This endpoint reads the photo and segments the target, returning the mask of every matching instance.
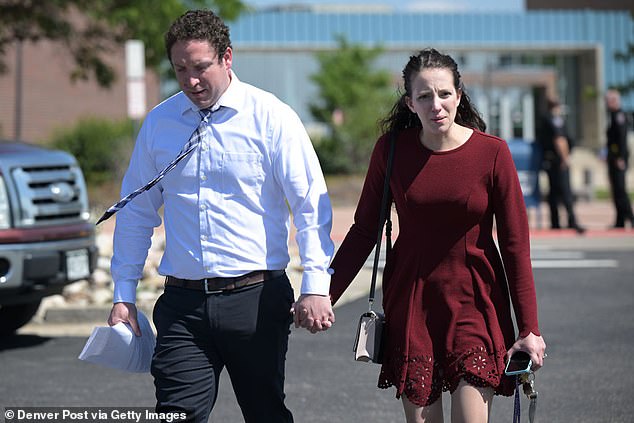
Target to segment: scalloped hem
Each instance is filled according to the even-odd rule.
[[[448,354],[443,361],[433,360],[431,356],[423,356],[413,357],[406,360],[402,356],[393,358],[392,363],[387,363],[383,366],[379,377],[378,388],[387,389],[393,386],[397,388],[396,399],[405,394],[409,401],[418,406],[424,407],[432,404],[438,400],[443,392],[455,392],[461,380],[465,380],[468,384],[478,387],[493,387],[495,395],[509,396],[513,395],[514,387],[511,378],[504,378],[503,373],[504,357],[507,351],[499,351],[495,353],[487,353],[485,347],[479,346],[458,354]],[[404,367],[408,368],[404,380],[390,376],[403,374]],[[387,371],[391,366],[392,372]],[[394,383],[397,379],[401,383]]]

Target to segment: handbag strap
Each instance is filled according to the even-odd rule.
[[[390,187],[389,184],[391,174],[396,134],[394,131],[390,133],[390,144],[387,163],[381,207],[379,215],[378,230],[373,267],[369,297],[369,310],[372,311],[374,301],[379,258],[380,254],[380,248],[382,239],[384,222],[386,227],[386,249],[388,254],[391,249],[391,232],[392,224],[390,214],[388,211],[388,200]]]
[[[514,406],[513,421],[513,423],[520,423],[521,419],[520,393],[520,384],[519,375],[516,375],[515,380]]]
[[[536,415],[537,401],[538,393],[535,389],[535,375],[532,371],[529,375],[516,375],[515,382],[514,408],[513,423],[520,423],[521,412],[520,407],[520,386],[522,386],[524,393],[530,401],[529,410],[529,423],[534,423]]]

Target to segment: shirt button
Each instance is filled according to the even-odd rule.
[[[201,179],[202,181],[206,181],[207,180],[207,176],[203,174],[202,176],[201,174]]]
[[[201,237],[200,237],[202,241],[206,241],[207,240],[207,236],[205,235],[201,235]]]
[[[207,207],[205,206],[207,205],[202,204],[204,205],[200,205],[200,209],[201,211],[205,211]]]

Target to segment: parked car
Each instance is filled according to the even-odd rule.
[[[95,267],[98,255],[96,246],[94,225],[88,221],[90,216],[86,184],[81,170],[73,155],[21,142],[0,141],[0,335],[10,334],[31,320],[44,297],[61,293],[65,286],[75,281],[89,278]]]

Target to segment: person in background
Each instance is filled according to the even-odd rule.
[[[611,190],[616,213],[616,219],[614,224],[614,228],[624,228],[626,222],[630,222],[630,226],[634,227],[634,216],[626,185],[626,174],[628,166],[629,156],[629,151],[627,141],[627,130],[628,124],[626,114],[621,108],[620,93],[616,90],[611,89],[607,91],[605,98],[606,104],[609,114],[609,124],[607,130],[607,157],[608,173]]]
[[[561,229],[559,214],[559,206],[563,205],[567,213],[568,221],[568,227],[575,230],[579,234],[585,233],[585,228],[580,226],[576,217],[573,204],[574,201],[570,181],[570,159],[571,147],[570,138],[567,132],[560,102],[554,99],[549,99],[547,103],[548,113],[543,117],[540,135],[537,137],[543,152],[543,167],[547,174],[549,183],[548,202],[550,210],[551,229]]]
[[[516,169],[506,141],[484,132],[485,125],[466,93],[455,60],[433,49],[425,49],[410,58],[403,71],[404,92],[382,123],[383,134],[375,145],[352,225],[332,262],[331,297],[335,304],[358,273],[375,244],[378,228],[383,225],[379,218],[391,133],[396,137],[390,188],[398,216],[399,232],[383,271],[383,307],[386,318],[384,357],[378,384],[380,388],[395,387],[397,399],[401,397],[407,422],[443,422],[442,391],[451,392],[451,422],[487,422],[494,394],[513,395],[515,379],[504,375],[505,361],[516,351],[529,352],[535,371],[543,365],[545,344],[539,330],[535,286],[531,267],[528,219]],[[516,337],[509,298],[512,302],[519,331]],[[494,222],[497,228],[498,248],[493,234]]]
[[[154,307],[153,318],[158,335],[151,370],[156,390],[157,413],[186,412],[189,421],[207,422],[217,396],[220,373],[226,368],[246,422],[293,422],[293,417],[285,404],[284,382],[287,347],[294,306],[302,326],[325,331],[335,320],[328,294],[330,277],[328,269],[335,248],[330,238],[332,212],[324,178],[311,142],[297,114],[271,94],[240,81],[232,69],[233,54],[228,27],[211,10],[188,11],[173,22],[165,37],[167,55],[182,91],[162,102],[146,115],[121,187],[125,195],[145,183],[181,152],[193,132],[201,139],[191,154],[181,161],[157,186],[135,198],[119,211],[114,236],[114,253],[111,266],[114,283],[114,303],[108,322],[110,326],[125,321],[139,334],[135,296],[154,228],[162,224],[158,209],[163,205],[166,246],[158,272],[166,277],[165,290]],[[293,215],[303,267],[301,294],[293,307],[294,293],[284,270],[288,264],[289,208]]]

